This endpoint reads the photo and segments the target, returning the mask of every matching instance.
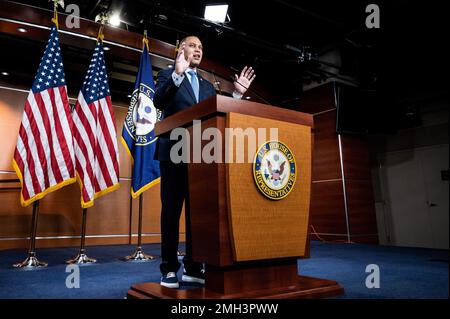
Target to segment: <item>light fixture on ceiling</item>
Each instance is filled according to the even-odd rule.
[[[26,33],[27,31],[28,30],[22,27],[19,27],[17,30],[22,33]]]
[[[166,15],[162,14],[158,14],[157,17],[157,18],[161,20],[166,21],[168,20],[168,17]]]
[[[227,17],[228,7],[230,7],[226,4],[222,4],[218,5],[219,4],[216,4],[212,5],[207,5],[205,6],[204,17],[205,19],[213,22],[224,23]]]
[[[109,18],[109,24],[111,24],[113,26],[119,26],[121,22],[120,15],[117,13],[113,13]]]

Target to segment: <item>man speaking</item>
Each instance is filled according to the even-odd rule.
[[[186,163],[173,163],[170,158],[170,149],[177,141],[171,140],[167,137],[159,137],[156,156],[160,162],[161,180],[161,200],[162,204],[161,219],[161,251],[162,261],[160,266],[161,274],[161,285],[170,288],[179,288],[179,282],[176,274],[180,267],[177,254],[179,239],[179,222],[183,204],[185,200],[186,246],[186,255],[183,259],[184,268],[182,280],[186,282],[193,282],[205,284],[203,264],[193,261],[192,256],[190,212],[188,185],[188,171]],[[163,119],[217,94],[212,84],[197,73],[197,68],[201,62],[203,54],[203,47],[199,38],[195,36],[188,36],[182,40],[176,59],[174,68],[165,69],[158,73],[154,101],[156,108],[163,110]],[[245,67],[240,74],[235,76],[233,97],[240,99],[247,90],[256,76],[253,69]]]

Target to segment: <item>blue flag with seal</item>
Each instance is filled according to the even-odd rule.
[[[153,98],[155,93],[155,89],[150,58],[148,50],[148,38],[143,38],[144,46],[140,62],[140,65],[131,99],[130,105],[125,119],[122,134],[122,141],[128,153],[133,159],[132,179],[131,194],[133,198],[137,197],[143,192],[160,182],[160,172],[159,161],[154,159],[157,138],[154,134],[154,128],[157,121],[160,120],[161,114],[155,107],[153,103]]]

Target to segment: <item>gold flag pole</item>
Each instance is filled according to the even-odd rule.
[[[130,255],[125,257],[120,258],[121,260],[126,261],[148,261],[153,260],[157,257],[151,255],[145,254],[142,249],[142,213],[143,201],[142,192],[139,196],[139,204],[138,235],[138,240],[137,247],[133,254]],[[145,46],[146,48],[147,46],[147,51],[149,50],[147,34],[147,30],[144,30],[143,43],[143,50]],[[130,200],[132,201],[133,199],[131,196]]]
[[[130,255],[125,257],[119,258],[123,261],[148,261],[153,260],[157,257],[151,255],[145,254],[142,249],[142,216],[143,198],[141,193],[139,196],[139,209],[138,230],[138,241],[136,249],[133,254]]]
[[[33,208],[30,235],[30,240],[28,253],[28,257],[23,262],[19,263],[13,265],[13,267],[18,268],[30,269],[34,269],[42,267],[46,267],[48,264],[45,262],[41,262],[37,259],[35,251],[35,245],[37,229],[38,222],[39,204],[39,200],[33,201]]]
[[[33,201],[33,208],[31,225],[30,236],[30,241],[29,245],[28,256],[23,262],[14,264],[13,267],[18,268],[30,269],[34,269],[44,267],[45,267],[49,264],[45,262],[41,262],[37,259],[35,249],[37,229],[38,224],[39,206],[39,200]],[[54,13],[53,17],[51,20],[57,28],[59,28],[58,21],[58,15],[57,11],[58,5],[62,6],[64,8],[64,0],[49,0],[53,1]]]
[[[81,241],[80,248],[79,252],[76,257],[70,260],[66,261],[67,264],[86,264],[95,263],[98,261],[95,259],[90,258],[86,255],[85,244],[86,230],[87,208],[83,208],[82,213],[82,224]]]
[[[87,213],[87,208],[83,208],[82,213],[82,224],[81,241],[80,248],[79,252],[76,257],[70,260],[66,261],[67,264],[88,264],[95,263],[98,261],[95,259],[91,258],[86,255],[85,242],[86,235]],[[104,24],[106,20],[107,19],[102,19],[101,21],[101,25],[99,29],[97,39],[98,41],[102,41],[104,37],[103,32]]]

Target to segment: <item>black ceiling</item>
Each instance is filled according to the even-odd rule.
[[[382,91],[397,102],[419,92],[434,92],[447,90],[446,69],[448,55],[444,51],[444,41],[448,41],[443,23],[445,16],[444,2],[428,2],[408,0],[374,1],[348,0],[343,1],[321,0],[308,1],[280,0],[253,1],[235,0],[221,1],[229,4],[230,21],[225,25],[215,25],[202,20],[205,5],[208,1],[150,0],[125,1],[121,0],[65,0],[66,4],[73,3],[80,5],[82,17],[94,20],[98,13],[107,10],[120,12],[123,22],[120,27],[137,32],[147,29],[150,37],[172,43],[188,34],[196,34],[202,39],[206,56],[234,70],[240,69],[245,65],[252,65],[256,68],[258,84],[272,89],[277,98],[271,103],[289,107],[289,101],[293,101],[302,94],[302,85],[324,81],[329,78],[351,77],[362,87]],[[366,7],[371,2],[380,6],[381,29],[369,29],[365,27]],[[323,55],[338,49],[343,64],[330,69]],[[19,2],[50,9],[52,5],[46,0],[24,0]],[[302,61],[301,52],[311,53],[313,59]]]

